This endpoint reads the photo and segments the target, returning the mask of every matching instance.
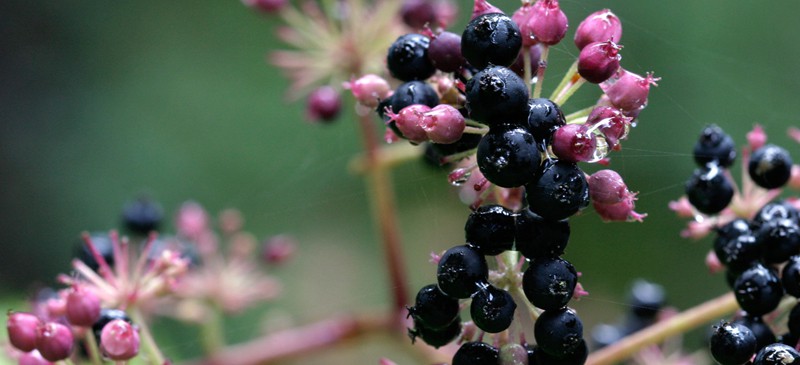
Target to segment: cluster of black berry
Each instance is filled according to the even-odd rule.
[[[716,216],[720,223],[715,229],[716,235],[713,245],[713,257],[727,269],[727,279],[743,312],[739,319],[731,323],[724,322],[715,327],[710,343],[712,355],[721,365],[748,364],[755,353],[753,364],[800,364],[800,352],[794,350],[800,339],[800,307],[793,308],[789,320],[789,331],[778,341],[771,328],[764,321],[762,317],[776,310],[786,293],[800,299],[800,213],[795,205],[787,201],[767,202],[751,216],[747,214],[738,217],[724,214],[738,193],[726,170],[735,161],[736,153],[733,139],[716,126],[712,125],[705,128],[694,148],[694,159],[700,166],[686,184],[687,200],[701,213]],[[750,147],[755,151],[745,150],[747,177],[765,192],[782,187],[790,180],[792,161],[787,151],[782,148],[753,139]],[[749,204],[750,196],[738,196],[739,204]],[[745,189],[760,189],[751,186]]]

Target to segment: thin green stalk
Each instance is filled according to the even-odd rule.
[[[85,335],[85,340],[87,347],[87,351],[89,355],[92,365],[102,365],[102,361],[100,355],[99,348],[96,340],[93,331],[87,331]]]
[[[577,80],[573,78],[569,83],[569,85],[556,96],[553,100],[556,104],[564,106],[563,105],[582,85],[586,83],[585,79],[579,76],[578,76]]]
[[[150,363],[159,365],[164,364],[166,360],[163,354],[157,345],[147,323],[144,318],[143,314],[139,308],[131,308],[129,313],[134,323],[139,327],[142,346],[152,362]]]
[[[541,45],[541,53],[539,66],[537,70],[537,79],[532,96],[534,98],[538,98],[541,96],[543,80],[544,80],[545,71],[547,67],[547,61],[549,53],[549,46],[545,45]]]
[[[209,356],[212,356],[218,352],[225,346],[226,342],[224,336],[224,325],[222,311],[216,306],[214,306],[210,314],[203,323],[201,327],[201,340],[205,354]]]
[[[556,88],[552,93],[550,97],[551,100],[555,99],[563,90],[570,82],[577,73],[578,60],[576,59],[571,65]]]
[[[529,93],[533,93],[532,86],[532,71],[530,51],[530,47],[524,45],[523,50],[523,59],[524,79],[527,84],[529,89]]]
[[[593,105],[586,108],[576,111],[565,116],[565,119],[569,125],[570,122],[579,118],[583,118],[587,117],[596,106],[594,105]]]

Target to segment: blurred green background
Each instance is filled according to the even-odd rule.
[[[284,47],[275,37],[278,20],[255,13],[234,0],[40,1],[6,0],[0,2],[0,207],[0,294],[10,304],[36,285],[52,285],[55,274],[66,270],[79,232],[116,228],[122,204],[143,192],[157,198],[171,215],[183,200],[197,200],[212,212],[235,206],[247,217],[246,228],[260,237],[286,232],[300,240],[299,255],[278,273],[286,286],[283,297],[265,308],[272,316],[302,324],[334,314],[386,308],[389,290],[361,178],[346,172],[346,164],[361,149],[356,126],[348,114],[332,126],[305,123],[303,102],[288,103],[284,95],[288,81],[264,59],[269,50]],[[625,312],[624,295],[632,279],[639,276],[665,285],[672,305],[684,309],[726,291],[723,278],[708,275],[703,263],[710,241],[692,242],[678,237],[684,223],[667,209],[667,202],[682,195],[683,183],[693,169],[690,151],[700,129],[707,123],[719,123],[740,145],[752,124],[761,122],[772,139],[800,158],[797,146],[784,135],[800,113],[797,33],[799,2],[701,1],[618,1],[560,1],[571,23],[568,39],[581,19],[597,9],[610,8],[623,20],[623,66],[637,73],[652,71],[663,78],[622,151],[612,155],[612,167],[622,174],[631,189],[640,192],[636,210],[650,214],[643,224],[603,223],[591,209],[572,220],[573,236],[566,256],[584,275],[580,280],[592,295],[575,304],[588,327],[600,321],[612,322]],[[414,161],[394,170],[404,248],[414,289],[435,280],[435,268],[428,263],[428,253],[463,243],[463,223],[468,214],[441,172]],[[376,363],[378,356],[388,356],[403,364],[418,360],[378,337],[291,363]],[[545,89],[551,88],[577,53],[570,40],[552,51]],[[260,311],[231,322],[229,337],[241,341],[262,329],[251,320],[264,314]],[[593,102],[599,93],[588,85],[564,107],[568,113]],[[188,336],[165,349],[178,357],[190,356],[197,347]],[[459,23],[452,29],[460,33],[472,3],[460,1]],[[516,2],[497,0],[496,4],[511,13]]]

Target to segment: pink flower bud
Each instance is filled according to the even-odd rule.
[[[66,318],[73,326],[88,327],[93,325],[100,316],[101,305],[101,301],[94,291],[81,285],[76,285],[69,292],[66,299]]]
[[[612,41],[605,41],[603,42],[595,42],[588,45],[581,50],[578,60],[578,71],[581,76],[589,82],[598,84],[606,80],[619,70],[621,57],[619,53],[623,46],[618,45]]]
[[[405,138],[414,143],[421,143],[428,140],[427,134],[420,124],[422,119],[423,114],[431,110],[431,108],[425,105],[419,104],[415,104],[403,108],[399,113],[395,114],[391,110],[387,110],[386,115],[390,117],[390,121],[393,121]]]
[[[193,202],[186,202],[181,207],[176,218],[176,228],[178,229],[179,233],[190,238],[197,238],[208,229],[209,219],[208,214],[200,204]]]
[[[485,14],[500,13],[504,14],[504,12],[498,8],[491,4],[486,0],[474,0],[473,11],[472,15],[471,20]]]
[[[788,182],[788,186],[793,189],[798,190],[800,190],[800,166],[796,165],[793,165],[791,169],[791,173],[790,178]]]
[[[552,145],[553,152],[560,159],[572,162],[588,161],[593,158],[597,144],[594,134],[590,132],[588,126],[581,124],[568,124],[558,128],[554,134]]]
[[[309,94],[307,101],[306,113],[309,120],[327,122],[333,121],[339,114],[342,102],[338,91],[330,86],[323,86],[316,89]]]
[[[621,176],[614,170],[605,169],[596,172],[590,176],[588,181],[590,194],[592,201],[604,204],[617,204],[636,195],[629,191]]]
[[[20,354],[18,358],[18,365],[52,365],[55,363],[45,360],[41,355],[38,350],[34,350],[29,352]]]
[[[751,131],[746,134],[746,138],[751,151],[755,151],[765,145],[767,140],[767,136],[763,129],[760,125],[756,124]],[[791,129],[790,134],[791,136]]]
[[[434,2],[435,7],[435,11],[438,25],[442,28],[445,29],[455,21],[458,15],[458,8],[455,3],[451,0],[438,0]]]
[[[65,359],[72,353],[74,345],[74,338],[70,328],[62,324],[53,322],[49,322],[40,325],[37,329],[36,346],[43,358],[53,362]]]
[[[607,142],[612,148],[616,146],[620,140],[626,138],[630,128],[630,124],[633,118],[625,116],[620,110],[611,106],[600,106],[593,109],[587,119],[586,124],[590,126],[599,125],[598,129],[603,133]]]
[[[103,327],[100,337],[100,345],[104,355],[113,360],[127,360],[132,358],[138,354],[140,342],[138,331],[132,325],[126,321],[121,319],[117,319],[110,322]]]
[[[707,254],[705,259],[705,263],[708,268],[710,273],[714,274],[723,271],[726,267],[723,265],[714,251],[715,250],[710,250]]]
[[[627,115],[636,114],[646,106],[651,85],[657,86],[656,82],[661,79],[653,77],[652,73],[649,73],[644,77],[621,68],[616,76],[610,78],[601,84],[601,88],[608,97],[611,104],[623,111]]]
[[[247,6],[256,9],[265,13],[275,13],[283,9],[287,4],[289,0],[243,0],[243,3]]]
[[[565,35],[568,27],[568,21],[566,16],[561,9],[557,0],[537,0],[532,7],[533,8],[529,17],[527,26],[534,35],[536,41],[548,45],[554,45],[560,42]]]
[[[694,218],[695,214],[695,209],[688,200],[687,196],[684,196],[675,201],[670,201],[668,204],[669,209],[675,212],[679,217],[684,218]]]
[[[264,261],[269,264],[281,264],[289,260],[293,255],[297,247],[297,243],[294,238],[287,235],[277,235],[270,238],[264,242],[262,249],[262,254],[261,256]]]
[[[620,19],[608,9],[603,9],[591,14],[578,25],[574,39],[576,45],[578,49],[582,49],[587,45],[594,42],[602,42],[612,40],[615,42],[620,42],[622,34],[622,27]]]
[[[379,76],[372,74],[368,74],[344,84],[344,87],[350,90],[353,95],[358,102],[363,105],[372,108],[377,107],[380,101],[387,98],[390,94],[392,89],[388,82]]]
[[[404,23],[413,29],[421,29],[426,26],[432,27],[436,25],[437,20],[436,8],[432,0],[404,0],[400,10],[400,14]]]
[[[420,124],[421,128],[426,132],[428,138],[434,143],[449,144],[456,142],[462,137],[465,127],[465,120],[462,114],[458,110],[451,106],[446,104],[440,104],[423,114]]]
[[[638,213],[633,210],[635,208],[634,203],[635,198],[632,197],[615,204],[605,204],[597,202],[593,202],[593,206],[597,212],[604,221],[636,221],[641,222],[648,215]]]
[[[532,31],[531,30],[528,22],[533,9],[532,3],[524,3],[521,7],[515,11],[511,18],[516,23],[520,30],[522,38],[522,42],[523,48],[533,46],[538,43]]]
[[[7,330],[10,343],[16,348],[22,351],[27,352],[33,350],[36,346],[37,329],[41,323],[38,317],[30,313],[20,312],[12,312],[8,314],[7,323]]]

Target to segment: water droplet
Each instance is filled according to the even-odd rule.
[[[471,175],[473,169],[464,168],[460,168],[452,171],[448,176],[448,180],[451,185],[456,186],[461,186],[466,183]]]

